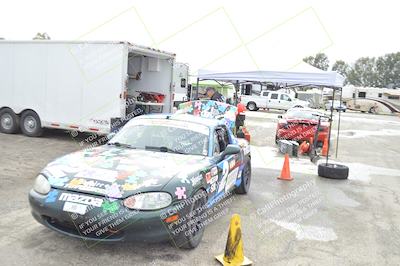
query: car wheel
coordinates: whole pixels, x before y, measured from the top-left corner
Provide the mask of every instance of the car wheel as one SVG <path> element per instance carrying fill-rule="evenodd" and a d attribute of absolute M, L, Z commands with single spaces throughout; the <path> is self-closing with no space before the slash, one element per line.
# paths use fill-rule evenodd
<path fill-rule="evenodd" d="M 275 143 L 278 144 L 279 139 L 277 135 L 275 137 Z"/>
<path fill-rule="evenodd" d="M 249 102 L 247 105 L 247 109 L 251 111 L 256 111 L 257 107 L 255 103 L 253 102 Z"/>
<path fill-rule="evenodd" d="M 241 182 L 240 186 L 235 188 L 235 193 L 240 194 L 247 194 L 248 191 L 250 186 L 251 178 L 251 163 L 252 162 L 248 161 L 245 166 L 242 172 L 241 181 Z"/>
<path fill-rule="evenodd" d="M 22 112 L 21 119 L 20 128 L 24 135 L 31 137 L 37 137 L 41 136 L 43 132 L 43 128 L 42 128 L 39 116 L 33 111 L 28 111 Z"/>
<path fill-rule="evenodd" d="M 18 129 L 19 123 L 19 118 L 12 110 L 8 108 L 5 108 L 0 111 L 0 132 L 10 134 L 16 133 Z"/>
<path fill-rule="evenodd" d="M 348 179 L 349 169 L 347 166 L 339 164 L 329 163 L 322 163 L 318 165 L 318 175 L 322 177 L 334 179 Z"/>
<path fill-rule="evenodd" d="M 204 190 L 200 190 L 192 197 L 196 199 L 191 205 L 189 211 L 189 215 L 190 217 L 187 222 L 188 230 L 183 232 L 183 236 L 182 234 L 184 244 L 181 245 L 180 248 L 187 249 L 193 249 L 197 247 L 201 241 L 204 233 L 205 227 L 203 223 L 203 217 L 202 217 L 206 210 L 206 205 L 207 201 L 206 198 L 206 194 Z M 189 232 L 190 233 L 186 236 L 185 232 Z"/>

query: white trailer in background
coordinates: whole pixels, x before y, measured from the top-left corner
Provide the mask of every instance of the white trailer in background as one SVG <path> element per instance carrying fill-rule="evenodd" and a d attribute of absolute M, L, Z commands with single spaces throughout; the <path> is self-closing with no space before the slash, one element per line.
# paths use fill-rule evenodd
<path fill-rule="evenodd" d="M 124 42 L 70 41 L 16 41 L 0 40 L 0 131 L 4 133 L 15 133 L 20 128 L 25 135 L 32 136 L 39 136 L 44 128 L 53 128 L 83 132 L 92 132 L 100 134 L 106 134 L 110 132 L 112 127 L 112 121 L 123 121 L 143 112 L 171 112 L 173 104 L 173 68 L 175 61 L 175 54 Z M 141 92 L 164 94 L 163 101 L 155 102 L 142 101 Z"/>
<path fill-rule="evenodd" d="M 176 62 L 174 66 L 173 86 L 174 90 L 173 100 L 174 102 L 174 106 L 178 106 L 181 103 L 188 101 L 188 97 L 189 77 L 189 66 L 188 64 Z"/>

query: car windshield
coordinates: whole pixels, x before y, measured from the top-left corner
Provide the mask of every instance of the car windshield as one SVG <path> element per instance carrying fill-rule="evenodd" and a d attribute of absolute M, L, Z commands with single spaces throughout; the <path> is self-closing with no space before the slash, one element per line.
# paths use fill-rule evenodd
<path fill-rule="evenodd" d="M 307 119 L 318 120 L 319 115 L 320 116 L 324 116 L 324 114 L 319 112 L 304 110 L 288 110 L 286 114 L 286 117 L 290 119 Z"/>
<path fill-rule="evenodd" d="M 209 131 L 208 127 L 189 122 L 178 121 L 163 119 L 139 119 L 128 124 L 110 140 L 109 144 L 122 147 L 144 149 L 155 151 L 208 156 L 208 141 Z"/>

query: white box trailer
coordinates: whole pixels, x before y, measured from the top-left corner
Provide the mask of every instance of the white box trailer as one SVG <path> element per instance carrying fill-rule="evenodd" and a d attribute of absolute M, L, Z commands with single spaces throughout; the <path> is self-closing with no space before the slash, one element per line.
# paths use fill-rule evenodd
<path fill-rule="evenodd" d="M 39 136 L 43 128 L 53 128 L 83 132 L 94 132 L 100 134 L 110 133 L 112 121 L 128 119 L 139 110 L 150 112 L 171 112 L 173 104 L 173 71 L 175 60 L 175 54 L 162 51 L 125 42 L 73 41 L 16 41 L 0 40 L 0 130 L 5 133 L 15 133 L 19 126 L 23 133 L 29 136 Z M 164 95 L 162 102 L 149 102 L 138 97 L 141 92 L 159 93 Z"/>

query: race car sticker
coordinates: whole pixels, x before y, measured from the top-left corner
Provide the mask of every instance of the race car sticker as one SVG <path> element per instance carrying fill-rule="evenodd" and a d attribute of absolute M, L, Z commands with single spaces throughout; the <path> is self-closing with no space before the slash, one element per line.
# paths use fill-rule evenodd
<path fill-rule="evenodd" d="M 59 198 L 60 201 L 71 202 L 83 204 L 92 206 L 97 207 L 101 207 L 102 203 L 103 203 L 103 199 L 89 196 L 76 194 L 68 193 L 62 193 Z"/>
<path fill-rule="evenodd" d="M 191 178 L 191 182 L 192 186 L 196 186 L 203 178 L 203 177 L 202 175 L 198 175 L 196 176 L 195 176 Z"/>
<path fill-rule="evenodd" d="M 235 169 L 231 171 L 228 175 L 227 180 L 225 187 L 225 192 L 227 192 L 234 187 L 238 175 L 239 169 L 237 166 Z"/>
<path fill-rule="evenodd" d="M 212 179 L 211 172 L 206 172 L 208 173 L 205 173 L 206 182 L 209 183 L 210 183 L 211 177 Z"/>
<path fill-rule="evenodd" d="M 77 203 L 69 202 L 65 202 L 63 207 L 63 211 L 74 213 L 77 213 L 83 215 L 87 212 L 87 209 L 88 205 L 81 204 Z"/>
<path fill-rule="evenodd" d="M 54 190 L 53 190 L 49 192 L 45 200 L 46 203 L 54 203 L 56 200 L 58 195 L 58 191 Z"/>
<path fill-rule="evenodd" d="M 115 181 L 118 173 L 119 172 L 111 170 L 94 168 L 90 168 L 82 171 L 81 171 L 75 175 L 75 177 L 79 177 L 95 179 L 101 181 L 103 181 L 111 183 Z"/>
<path fill-rule="evenodd" d="M 179 198 L 177 199 L 186 199 L 186 188 L 184 187 L 176 187 L 175 195 Z"/>
<path fill-rule="evenodd" d="M 209 193 L 210 192 L 211 193 L 215 191 L 216 189 L 216 187 L 217 183 L 212 183 L 214 184 L 211 184 Z"/>
<path fill-rule="evenodd" d="M 68 177 L 58 178 L 57 178 L 50 176 L 48 179 L 49 183 L 54 186 L 64 186 L 67 181 L 68 183 L 69 178 Z"/>
<path fill-rule="evenodd" d="M 76 189 L 83 191 L 95 192 L 104 194 L 110 185 L 106 184 L 103 183 L 96 180 L 89 180 L 81 178 L 73 178 L 69 183 L 64 186 L 65 188 Z"/>
<path fill-rule="evenodd" d="M 218 180 L 218 175 L 214 175 L 216 176 L 212 176 L 211 179 L 206 183 L 210 184 L 213 184 L 217 182 Z"/>
<path fill-rule="evenodd" d="M 103 202 L 101 206 L 103 210 L 103 212 L 108 212 L 112 214 L 119 210 L 119 206 L 120 207 L 118 202 L 116 201 L 112 202 L 107 200 Z"/>
<path fill-rule="evenodd" d="M 235 168 L 236 162 L 235 158 L 229 161 L 229 170 L 233 170 L 231 169 Z"/>
<path fill-rule="evenodd" d="M 218 169 L 215 165 L 215 167 L 211 168 L 211 175 L 213 176 L 217 176 L 218 174 Z"/>
<path fill-rule="evenodd" d="M 114 183 L 111 186 L 107 187 L 106 191 L 106 195 L 111 198 L 118 198 L 122 197 L 122 193 L 121 192 L 118 184 Z"/>
<path fill-rule="evenodd" d="M 227 160 L 224 160 L 222 163 L 222 178 L 219 184 L 218 191 L 218 193 L 222 191 L 225 187 L 226 183 L 227 179 L 226 181 L 229 171 L 229 164 Z"/>
<path fill-rule="evenodd" d="M 125 191 L 130 191 L 135 190 L 140 187 L 136 184 L 135 184 L 126 183 L 122 185 L 121 188 Z"/>

